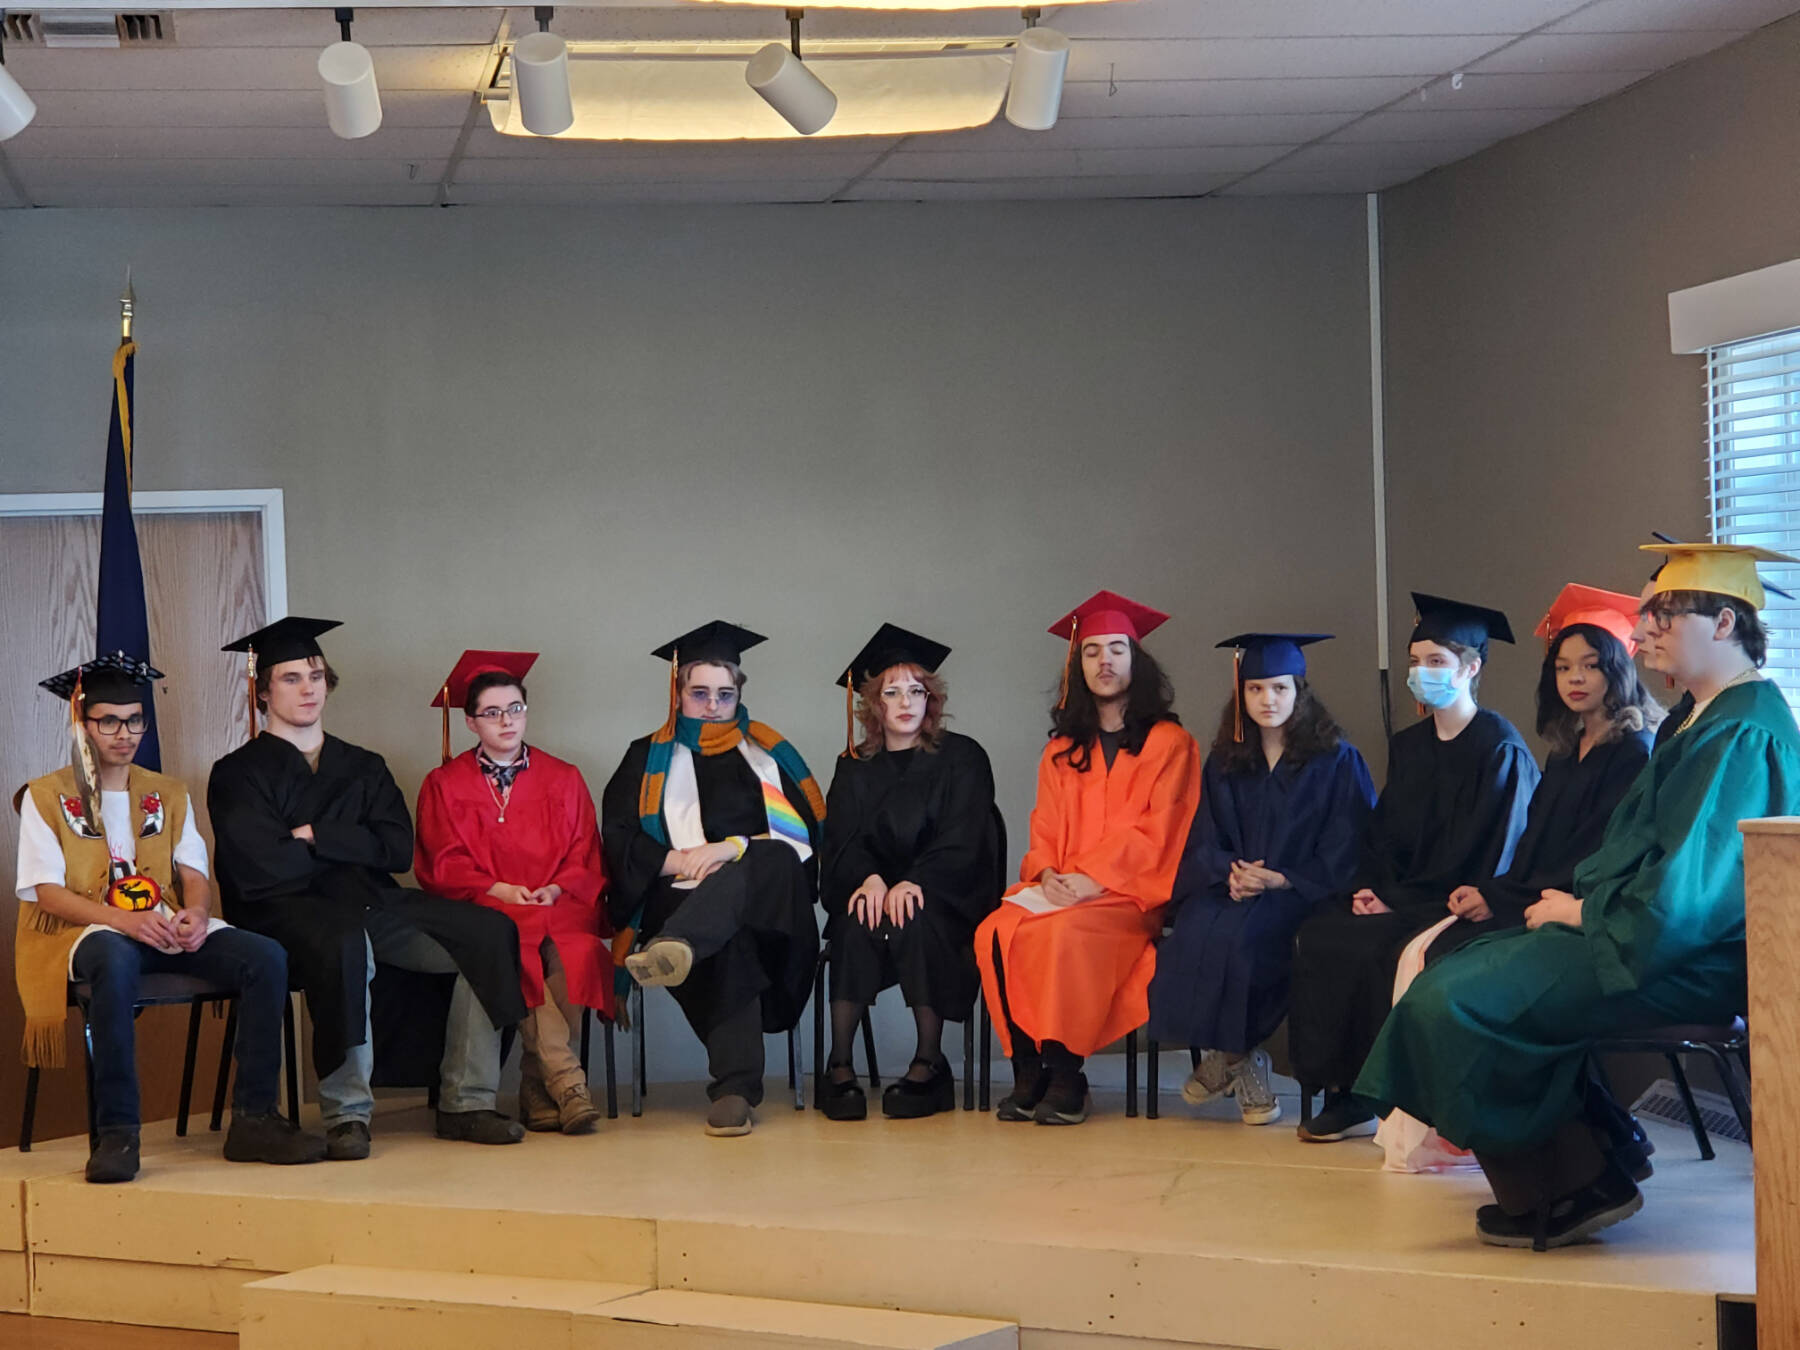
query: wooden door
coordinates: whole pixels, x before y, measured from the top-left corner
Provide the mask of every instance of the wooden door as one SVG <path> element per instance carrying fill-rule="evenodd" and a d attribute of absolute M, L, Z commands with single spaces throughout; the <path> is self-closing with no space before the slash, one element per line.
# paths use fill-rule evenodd
<path fill-rule="evenodd" d="M 165 772 L 184 781 L 210 853 L 212 835 L 205 809 L 205 786 L 211 763 L 249 735 L 242 658 L 220 652 L 221 645 L 264 624 L 266 609 L 260 516 L 253 512 L 139 514 L 137 521 L 148 599 L 153 664 L 167 675 L 155 690 Z M 100 524 L 98 514 L 0 518 L 0 690 L 0 798 L 8 802 L 17 786 L 68 761 L 67 705 L 36 686 L 38 681 L 93 655 Z M 148 1009 L 138 1020 L 138 1057 L 144 1121 L 168 1118 L 176 1109 L 188 1014 L 185 1009 Z M 67 1028 L 68 1068 L 42 1073 L 34 1135 L 43 1139 L 85 1132 L 80 1019 L 71 1011 Z M 0 1147 L 17 1145 L 25 1074 L 19 1055 L 24 1015 L 9 980 L 0 976 Z M 11 973 L 17 904 L 14 888 L 18 821 L 11 809 L 0 810 L 0 969 Z M 203 1130 L 224 1022 L 206 1017 L 194 1092 Z"/>

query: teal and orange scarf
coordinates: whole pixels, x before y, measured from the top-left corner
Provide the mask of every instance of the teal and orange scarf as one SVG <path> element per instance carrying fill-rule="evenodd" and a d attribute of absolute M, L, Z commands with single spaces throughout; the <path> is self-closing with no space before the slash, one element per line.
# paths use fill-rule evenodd
<path fill-rule="evenodd" d="M 764 800 L 771 837 L 819 847 L 818 829 L 826 814 L 823 795 L 800 753 L 773 728 L 750 719 L 747 709 L 740 705 L 734 722 L 709 722 L 677 715 L 651 736 L 639 797 L 640 825 L 651 837 L 666 845 L 668 837 L 662 814 L 663 796 L 676 743 L 705 758 L 736 751 L 746 736 L 774 759 L 783 776 L 799 786 L 813 817 L 810 824 L 780 791 L 765 783 Z"/>

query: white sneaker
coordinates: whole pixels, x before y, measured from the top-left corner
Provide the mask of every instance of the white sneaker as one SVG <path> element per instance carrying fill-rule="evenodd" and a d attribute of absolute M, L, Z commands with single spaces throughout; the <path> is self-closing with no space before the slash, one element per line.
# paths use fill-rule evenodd
<path fill-rule="evenodd" d="M 1239 1105 L 1242 1121 L 1247 1125 L 1266 1125 L 1279 1120 L 1282 1114 L 1280 1105 L 1269 1082 L 1270 1060 L 1266 1052 L 1259 1049 L 1246 1056 L 1234 1066 L 1231 1090 Z"/>
<path fill-rule="evenodd" d="M 1200 1106 L 1232 1093 L 1234 1080 L 1232 1070 L 1223 1053 L 1215 1050 L 1207 1050 L 1180 1090 L 1183 1101 L 1194 1106 Z"/>

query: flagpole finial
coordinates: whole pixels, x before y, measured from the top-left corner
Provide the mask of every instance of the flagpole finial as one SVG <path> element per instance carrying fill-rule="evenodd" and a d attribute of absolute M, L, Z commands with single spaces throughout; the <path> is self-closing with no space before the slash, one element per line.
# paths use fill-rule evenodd
<path fill-rule="evenodd" d="M 132 329 L 135 301 L 135 294 L 131 280 L 131 269 L 128 264 L 124 290 L 120 298 L 122 341 L 131 341 Z"/>

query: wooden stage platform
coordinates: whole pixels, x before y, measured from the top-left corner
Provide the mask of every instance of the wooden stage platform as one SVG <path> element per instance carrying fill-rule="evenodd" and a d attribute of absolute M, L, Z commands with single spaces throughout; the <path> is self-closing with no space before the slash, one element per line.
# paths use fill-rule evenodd
<path fill-rule="evenodd" d="M 1749 1294 L 1754 1284 L 1749 1150 L 1722 1140 L 1717 1161 L 1700 1162 L 1687 1134 L 1650 1123 L 1658 1148 L 1643 1213 L 1589 1246 L 1542 1255 L 1483 1247 L 1473 1237 L 1473 1209 L 1486 1195 L 1479 1175 L 1389 1175 L 1368 1141 L 1309 1147 L 1293 1137 L 1294 1100 L 1280 1125 L 1246 1129 L 1228 1101 L 1197 1113 L 1166 1097 L 1161 1120 L 1130 1119 L 1104 1094 L 1087 1126 L 1056 1130 L 959 1112 L 925 1121 L 839 1124 L 795 1110 L 775 1080 L 749 1139 L 704 1138 L 698 1089 L 657 1085 L 641 1119 L 609 1121 L 593 1137 L 540 1136 L 500 1149 L 436 1141 L 423 1107 L 399 1105 L 378 1116 L 371 1161 L 285 1169 L 226 1164 L 205 1129 L 179 1140 L 168 1123 L 146 1129 L 143 1174 L 129 1186 L 91 1187 L 82 1181 L 83 1139 L 0 1153 L 0 1311 L 241 1332 L 245 1350 L 308 1345 L 473 1347 L 1020 1346 L 1027 1350 L 1169 1350 L 1176 1345 L 1314 1350 L 1520 1350 L 1560 1344 L 1599 1350 L 1714 1350 L 1717 1294 Z"/>

